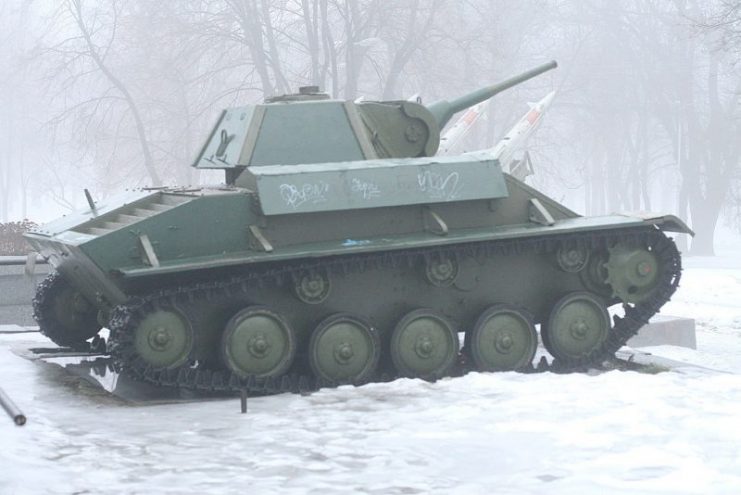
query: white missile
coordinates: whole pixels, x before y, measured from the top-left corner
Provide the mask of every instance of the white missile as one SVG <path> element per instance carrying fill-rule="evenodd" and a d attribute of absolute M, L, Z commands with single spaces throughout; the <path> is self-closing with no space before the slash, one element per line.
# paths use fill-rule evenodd
<path fill-rule="evenodd" d="M 438 154 L 443 155 L 450 153 L 454 148 L 468 132 L 483 113 L 483 109 L 486 102 L 482 102 L 468 109 L 440 139 L 440 144 Z"/>
<path fill-rule="evenodd" d="M 487 151 L 495 158 L 499 160 L 502 170 L 507 172 L 521 180 L 532 174 L 532 169 L 527 151 L 525 149 L 526 142 L 541 122 L 544 113 L 552 102 L 556 92 L 552 92 L 536 103 L 529 103 L 530 109 L 495 146 Z M 514 154 L 521 150 L 523 154 L 520 158 L 516 158 Z"/>

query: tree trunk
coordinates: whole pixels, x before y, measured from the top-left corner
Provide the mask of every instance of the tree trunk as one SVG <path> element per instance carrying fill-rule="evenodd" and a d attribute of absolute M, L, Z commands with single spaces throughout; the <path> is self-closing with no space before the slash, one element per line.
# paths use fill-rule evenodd
<path fill-rule="evenodd" d="M 310 81 L 312 85 L 321 86 L 320 81 L 320 65 L 319 61 L 320 51 L 319 37 L 318 18 L 318 9 L 317 0 L 314 0 L 310 6 L 309 0 L 301 0 L 302 10 L 310 60 Z"/>
<path fill-rule="evenodd" d="M 264 96 L 272 96 L 275 92 L 274 86 L 269 74 L 266 53 L 264 48 L 262 30 L 259 21 L 259 16 L 255 0 L 234 0 L 228 3 L 236 16 L 242 32 L 242 38 L 247 46 L 254 65 L 260 78 L 261 83 Z"/>
<path fill-rule="evenodd" d="M 113 74 L 99 54 L 97 49 L 92 40 L 90 31 L 84 21 L 82 11 L 80 0 L 72 0 L 74 11 L 70 11 L 79 28 L 81 34 L 85 41 L 88 50 L 88 54 L 92 59 L 97 67 L 111 84 L 120 92 L 127 104 L 134 120 L 138 139 L 141 147 L 144 160 L 144 165 L 154 186 L 161 186 L 162 182 L 154 165 L 154 161 L 151 152 L 144 124 L 139 108 L 129 90 L 118 77 Z"/>
<path fill-rule="evenodd" d="M 328 70 L 331 78 L 331 90 L 330 94 L 335 98 L 339 97 L 339 86 L 338 57 L 337 52 L 332 34 L 328 10 L 327 0 L 320 0 L 320 6 L 322 22 L 322 40 L 325 54 L 324 71 Z"/>
<path fill-rule="evenodd" d="M 284 75 L 281 62 L 280 55 L 275 38 L 275 34 L 272 22 L 270 10 L 270 2 L 266 0 L 261 0 L 261 10 L 262 22 L 264 29 L 264 36 L 267 42 L 269 54 L 270 63 L 278 91 L 283 94 L 290 93 L 290 86 Z"/>
<path fill-rule="evenodd" d="M 692 213 L 693 222 L 692 227 L 696 235 L 692 240 L 690 254 L 694 256 L 714 256 L 714 234 L 720 212 L 720 205 L 706 205 L 706 207 Z"/>

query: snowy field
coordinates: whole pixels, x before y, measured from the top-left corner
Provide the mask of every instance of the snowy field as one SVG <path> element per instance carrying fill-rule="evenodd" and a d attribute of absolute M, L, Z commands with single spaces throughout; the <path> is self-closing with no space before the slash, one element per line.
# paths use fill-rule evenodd
<path fill-rule="evenodd" d="M 740 494 L 741 484 L 741 256 L 720 256 L 715 259 L 687 259 L 681 288 L 662 313 L 696 318 L 698 351 L 662 345 L 649 350 L 655 354 L 696 365 L 654 375 L 616 371 L 593 375 L 515 374 L 475 374 L 431 384 L 416 380 L 325 390 L 306 397 L 287 395 L 249 400 L 249 414 L 241 416 L 237 399 L 185 404 L 133 407 L 86 387 L 68 383 L 63 372 L 28 362 L 9 350 L 34 335 L 0 335 L 0 384 L 30 418 L 23 429 L 0 417 L 0 494 L 266 493 L 313 494 L 375 493 L 380 494 L 448 493 L 469 494 Z"/>

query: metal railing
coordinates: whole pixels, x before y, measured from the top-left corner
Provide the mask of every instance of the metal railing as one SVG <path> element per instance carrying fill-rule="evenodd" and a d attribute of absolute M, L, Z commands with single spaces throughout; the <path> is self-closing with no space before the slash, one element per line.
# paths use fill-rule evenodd
<path fill-rule="evenodd" d="M 36 255 L 34 260 L 30 255 L 24 256 L 0 256 L 0 266 L 23 266 L 28 264 L 30 259 L 32 264 L 44 264 L 48 262 L 37 253 L 31 253 Z"/>

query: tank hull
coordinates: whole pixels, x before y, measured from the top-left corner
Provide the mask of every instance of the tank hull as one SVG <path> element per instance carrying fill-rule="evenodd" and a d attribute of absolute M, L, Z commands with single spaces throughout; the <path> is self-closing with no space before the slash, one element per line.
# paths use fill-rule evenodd
<path fill-rule="evenodd" d="M 311 211 L 292 214 L 264 215 L 250 188 L 230 188 L 186 190 L 174 189 L 139 193 L 113 199 L 96 212 L 81 212 L 44 226 L 26 236 L 29 242 L 89 300 L 103 309 L 122 304 L 130 297 L 156 288 L 209 279 L 260 264 L 357 254 L 404 250 L 413 247 L 427 248 L 488 241 L 562 235 L 570 233 L 652 226 L 671 232 L 692 232 L 675 216 L 641 215 L 615 215 L 600 217 L 581 217 L 511 176 L 504 175 L 508 193 L 506 197 L 329 211 Z M 537 200 L 553 219 L 552 225 L 531 220 L 533 200 Z"/>
<path fill-rule="evenodd" d="M 590 292 L 606 307 L 623 301 L 602 279 L 594 281 L 585 269 L 565 269 L 557 254 L 566 246 L 575 246 L 608 260 L 613 245 L 647 246 L 659 243 L 668 254 L 659 260 L 663 279 L 655 299 L 666 300 L 678 283 L 680 266 L 677 251 L 661 231 L 689 231 L 675 216 L 630 215 L 582 218 L 515 179 L 506 175 L 507 195 L 503 198 L 270 215 L 262 214 L 250 189 L 196 190 L 161 190 L 93 215 L 84 215 L 76 226 L 69 217 L 58 234 L 53 225 L 28 237 L 53 264 L 59 273 L 98 310 L 112 331 L 109 345 L 120 369 L 152 384 L 235 391 L 244 387 L 259 391 L 298 390 L 333 384 L 311 372 L 311 339 L 323 321 L 336 315 L 349 315 L 367 323 L 378 340 L 380 361 L 372 376 L 364 376 L 362 381 L 396 376 L 399 372 L 391 357 L 393 335 L 400 321 L 413 311 L 428 310 L 440 315 L 465 342 L 483 314 L 492 307 L 516 308 L 536 325 L 546 326 L 555 304 L 566 295 Z M 278 376 L 258 377 L 236 373 L 225 366 L 223 336 L 232 319 L 245 308 L 264 308 L 291 327 L 297 346 L 289 367 Z M 175 365 L 160 367 L 142 361 L 136 352 L 138 330 L 151 314 L 173 309 L 187 324 L 193 343 Z M 563 367 L 583 366 L 603 359 L 640 328 L 636 319 L 618 340 L 606 342 L 577 359 L 560 358 Z M 298 282 L 308 274 L 320 274 L 327 289 L 314 301 L 297 293 Z M 452 279 L 430 279 L 430 271 L 442 259 L 455 268 Z M 470 365 L 466 349 L 444 373 L 460 372 Z M 647 320 L 662 304 L 652 300 L 650 309 L 634 310 Z M 219 211 L 219 222 L 211 221 Z"/>

